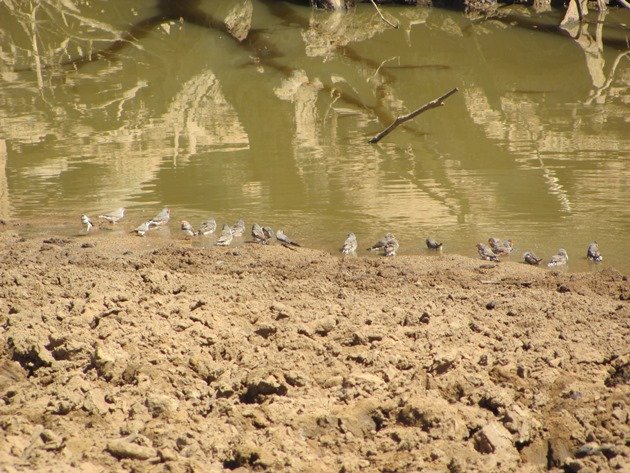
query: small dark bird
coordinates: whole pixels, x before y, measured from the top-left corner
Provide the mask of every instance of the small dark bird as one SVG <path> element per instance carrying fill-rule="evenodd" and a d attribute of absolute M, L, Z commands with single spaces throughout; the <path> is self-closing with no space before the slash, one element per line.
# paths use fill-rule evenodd
<path fill-rule="evenodd" d="M 559 266 L 566 265 L 568 261 L 568 255 L 565 249 L 561 248 L 560 247 L 557 254 L 552 256 L 549 262 L 548 263 L 548 267 L 555 267 Z"/>
<path fill-rule="evenodd" d="M 587 251 L 587 258 L 592 261 L 598 263 L 602 261 L 603 257 L 600 253 L 597 241 L 594 241 L 589 244 Z"/>
<path fill-rule="evenodd" d="M 426 244 L 427 248 L 435 250 L 442 250 L 443 244 L 442 242 L 438 242 L 429 236 L 426 240 Z"/>
<path fill-rule="evenodd" d="M 490 247 L 482 243 L 478 243 L 476 246 L 478 250 L 478 252 L 480 256 L 483 260 L 490 261 L 499 262 L 500 260 L 499 258 L 493 251 Z"/>
<path fill-rule="evenodd" d="M 537 258 L 537 256 L 533 253 L 528 251 L 523 254 L 523 258 L 524 262 L 530 265 L 539 265 L 540 262 L 542 262 L 542 258 Z"/>
<path fill-rule="evenodd" d="M 347 255 L 350 254 L 355 253 L 358 246 L 357 240 L 355 234 L 351 232 L 350 232 L 347 237 L 341 249 L 342 253 Z"/>

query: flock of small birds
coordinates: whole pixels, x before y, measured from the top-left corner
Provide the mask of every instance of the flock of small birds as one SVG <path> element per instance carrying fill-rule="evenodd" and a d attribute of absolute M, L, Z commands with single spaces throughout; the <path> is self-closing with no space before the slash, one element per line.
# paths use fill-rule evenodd
<path fill-rule="evenodd" d="M 267 245 L 271 243 L 274 239 L 285 247 L 292 249 L 301 245 L 292 240 L 280 229 L 274 232 L 273 228 L 253 223 L 251 231 L 252 243 Z M 515 249 L 512 240 L 502 240 L 493 237 L 488 239 L 488 244 L 480 243 L 476 245 L 478 253 L 482 260 L 500 262 L 500 257 L 511 255 Z M 217 229 L 217 223 L 213 217 L 200 223 L 197 231 L 187 219 L 180 222 L 180 228 L 185 237 L 206 236 L 214 234 Z M 224 224 L 215 244 L 219 246 L 229 246 L 235 238 L 243 237 L 245 230 L 245 222 L 242 218 L 233 225 Z M 166 225 L 170 219 L 170 208 L 164 208 L 156 216 L 140 225 L 131 232 L 139 236 L 143 236 L 152 230 Z M 395 256 L 400 246 L 398 241 L 392 233 L 387 233 L 383 238 L 367 249 L 367 251 L 378 251 L 386 257 Z M 357 236 L 353 232 L 349 233 L 340 250 L 345 255 L 356 254 L 358 247 Z M 557 267 L 568 264 L 568 254 L 564 248 L 560 248 L 557 253 L 551 257 L 546 266 Z M 121 207 L 113 211 L 97 216 L 114 225 L 123 218 L 126 209 Z M 587 248 L 587 258 L 591 261 L 598 263 L 603 260 L 597 241 L 592 241 Z M 530 251 L 525 251 L 523 255 L 523 262 L 530 265 L 539 265 L 543 260 Z M 443 244 L 428 236 L 425 243 L 428 249 L 442 252 Z M 93 226 L 91 219 L 84 213 L 81 217 L 84 233 L 89 233 Z"/>

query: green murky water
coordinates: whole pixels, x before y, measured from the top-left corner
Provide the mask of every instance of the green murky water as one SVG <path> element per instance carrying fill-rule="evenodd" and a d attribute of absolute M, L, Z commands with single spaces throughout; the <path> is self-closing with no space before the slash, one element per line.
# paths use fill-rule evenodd
<path fill-rule="evenodd" d="M 399 237 L 402 253 L 418 253 L 428 233 L 445 242 L 445 251 L 476 256 L 475 243 L 491 236 L 516 239 L 519 252 L 530 250 L 547 259 L 562 245 L 570 252 L 570 270 L 589 270 L 585 249 L 592 239 L 598 240 L 607 265 L 630 271 L 630 13 L 612 10 L 601 24 L 591 12 L 591 23 L 566 35 L 545 31 L 544 25 L 556 25 L 561 18 L 520 7 L 508 10 L 542 22 L 538 29 L 514 27 L 500 21 L 465 18 L 461 13 L 421 8 L 384 8 L 386 16 L 402 25 L 398 30 L 388 27 L 368 4 L 350 14 L 314 13 L 310 9 L 275 1 L 189 2 L 196 11 L 165 11 L 146 2 L 64 1 L 5 1 L 0 4 L 0 165 L 0 215 L 13 219 L 48 219 L 56 231 L 72 233 L 80 229 L 79 214 L 94 215 L 123 205 L 129 209 L 123 228 L 130 230 L 166 205 L 172 208 L 171 236 L 178 237 L 178 220 L 185 218 L 195 224 L 210 215 L 232 224 L 239 217 L 280 228 L 309 247 L 337 250 L 348 231 L 354 231 L 365 248 L 389 230 Z M 405 114 L 455 87 L 460 89 L 441 106 L 403 125 L 375 146 L 366 142 L 399 115 Z M 209 27 L 209 14 L 232 25 L 231 33 Z M 77 61 L 112 46 L 113 50 L 90 62 Z"/>

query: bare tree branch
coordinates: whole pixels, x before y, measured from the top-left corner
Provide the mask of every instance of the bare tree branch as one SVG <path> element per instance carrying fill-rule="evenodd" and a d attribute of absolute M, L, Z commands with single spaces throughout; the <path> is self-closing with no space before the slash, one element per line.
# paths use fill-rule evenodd
<path fill-rule="evenodd" d="M 416 110 L 406 115 L 397 117 L 391 125 L 369 140 L 369 143 L 376 143 L 378 142 L 401 124 L 416 117 L 418 115 L 430 109 L 439 107 L 443 105 L 445 100 L 459 90 L 458 88 L 454 88 L 445 94 L 422 106 Z"/>
<path fill-rule="evenodd" d="M 374 0 L 371 0 L 371 2 L 376 9 L 382 20 L 394 28 L 398 30 L 399 26 L 397 23 L 396 25 L 387 20 L 383 15 L 377 5 Z"/>
<path fill-rule="evenodd" d="M 618 3 L 628 9 L 630 9 L 630 3 L 629 3 L 625 0 L 618 0 Z"/>

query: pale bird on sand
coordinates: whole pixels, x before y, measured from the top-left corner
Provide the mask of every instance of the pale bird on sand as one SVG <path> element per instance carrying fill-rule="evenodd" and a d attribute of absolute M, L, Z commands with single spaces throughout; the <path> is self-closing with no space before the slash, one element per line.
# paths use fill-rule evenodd
<path fill-rule="evenodd" d="M 200 235 L 205 236 L 214 233 L 216 229 L 217 224 L 214 218 L 209 218 L 211 219 L 206 220 L 201 223 L 198 232 L 197 230 L 197 235 Z"/>
<path fill-rule="evenodd" d="M 195 235 L 196 233 L 193 228 L 191 224 L 187 221 L 183 219 L 180 223 L 181 225 L 180 227 L 183 234 L 187 237 L 191 237 Z"/>
<path fill-rule="evenodd" d="M 100 218 L 104 219 L 113 224 L 117 223 L 118 221 L 124 217 L 124 214 L 126 209 L 122 207 L 111 212 L 101 215 L 97 216 Z"/>
<path fill-rule="evenodd" d="M 350 254 L 355 253 L 358 246 L 357 239 L 354 233 L 350 232 L 347 237 L 341 249 L 342 253 L 347 255 Z"/>
<path fill-rule="evenodd" d="M 151 227 L 150 225 L 150 221 L 147 221 L 142 224 L 133 230 L 131 233 L 135 233 L 139 236 L 143 236 L 149 231 Z"/>
<path fill-rule="evenodd" d="M 245 229 L 245 223 L 243 219 L 239 219 L 231 228 L 232 233 L 234 237 L 242 237 L 244 233 Z"/>
<path fill-rule="evenodd" d="M 225 224 L 224 223 L 221 234 L 219 238 L 216 243 L 217 246 L 229 246 L 233 239 L 233 236 L 232 231 L 229 225 Z"/>
<path fill-rule="evenodd" d="M 259 224 L 255 223 L 252 225 L 251 234 L 252 238 L 255 243 L 264 244 L 268 244 L 268 240 L 269 240 L 265 233 L 263 229 Z"/>
<path fill-rule="evenodd" d="M 81 214 L 81 221 L 83 225 L 83 229 L 86 234 L 90 231 L 93 226 L 91 219 L 85 214 Z"/>
<path fill-rule="evenodd" d="M 165 225 L 169 222 L 170 218 L 170 209 L 168 208 L 164 208 L 153 218 L 149 221 L 149 226 L 152 227 L 156 227 Z"/>

